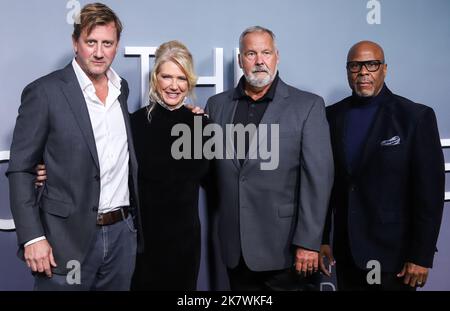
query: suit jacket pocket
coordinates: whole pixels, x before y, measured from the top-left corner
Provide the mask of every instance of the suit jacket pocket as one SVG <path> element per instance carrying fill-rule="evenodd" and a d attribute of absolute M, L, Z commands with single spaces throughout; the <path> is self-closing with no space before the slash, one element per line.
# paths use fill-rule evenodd
<path fill-rule="evenodd" d="M 401 144 L 397 144 L 399 145 L 394 145 L 380 146 L 380 151 L 385 153 L 388 152 L 395 152 L 402 151 L 403 149 L 403 145 Z"/>
<path fill-rule="evenodd" d="M 57 216 L 64 218 L 66 218 L 69 216 L 71 209 L 71 204 L 66 202 L 61 201 L 48 198 L 47 196 L 43 195 L 41 199 L 40 205 L 41 209 L 47 213 L 52 215 Z"/>
<path fill-rule="evenodd" d="M 280 218 L 288 217 L 292 217 L 294 214 L 294 205 L 292 204 L 283 204 L 285 205 L 280 205 L 278 208 L 278 214 Z"/>

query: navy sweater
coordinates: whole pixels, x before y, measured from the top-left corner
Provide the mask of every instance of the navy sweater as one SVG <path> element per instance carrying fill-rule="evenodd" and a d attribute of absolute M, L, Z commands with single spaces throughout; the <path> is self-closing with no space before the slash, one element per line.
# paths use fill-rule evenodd
<path fill-rule="evenodd" d="M 377 112 L 380 105 L 386 95 L 386 87 L 385 84 L 378 95 L 374 97 L 361 97 L 353 93 L 351 106 L 346 115 L 345 142 L 345 151 L 347 164 L 351 171 L 354 171 L 358 166 L 361 159 L 363 149 Z"/>

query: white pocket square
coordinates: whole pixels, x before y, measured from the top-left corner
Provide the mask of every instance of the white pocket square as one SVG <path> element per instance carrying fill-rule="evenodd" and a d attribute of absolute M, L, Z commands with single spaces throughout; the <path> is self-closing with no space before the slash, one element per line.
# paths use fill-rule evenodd
<path fill-rule="evenodd" d="M 383 146 L 390 146 L 399 145 L 401 140 L 399 136 L 395 136 L 391 138 L 390 139 L 381 141 L 380 145 Z"/>

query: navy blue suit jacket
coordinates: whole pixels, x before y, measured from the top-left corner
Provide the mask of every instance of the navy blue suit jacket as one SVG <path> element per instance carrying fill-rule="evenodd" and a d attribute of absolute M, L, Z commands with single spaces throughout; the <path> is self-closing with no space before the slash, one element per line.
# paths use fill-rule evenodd
<path fill-rule="evenodd" d="M 329 245 L 331 215 L 334 215 L 334 252 L 337 263 L 352 260 L 359 267 L 365 269 L 368 261 L 375 259 L 381 263 L 382 272 L 399 272 L 406 261 L 427 267 L 432 266 L 441 221 L 444 202 L 445 180 L 444 160 L 434 111 L 430 107 L 414 103 L 407 99 L 394 94 L 389 91 L 381 104 L 364 145 L 359 166 L 351 172 L 347 167 L 344 147 L 345 117 L 350 105 L 351 96 L 327 108 L 327 116 L 330 128 L 335 167 L 335 177 L 323 242 Z"/>

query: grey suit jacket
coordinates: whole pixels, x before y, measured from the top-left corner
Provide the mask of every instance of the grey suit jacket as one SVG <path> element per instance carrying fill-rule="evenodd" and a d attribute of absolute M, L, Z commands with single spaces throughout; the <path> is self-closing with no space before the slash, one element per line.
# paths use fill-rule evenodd
<path fill-rule="evenodd" d="M 301 91 L 286 84 L 280 79 L 273 100 L 268 106 L 259 126 L 263 124 L 279 124 L 279 148 L 279 166 L 273 170 L 261 170 L 261 159 L 249 159 L 249 154 L 241 167 L 238 159 L 222 159 L 214 161 L 215 175 L 218 192 L 218 228 L 222 257 L 226 265 L 232 269 L 238 264 L 241 253 L 248 267 L 254 271 L 278 270 L 292 266 L 296 245 L 311 250 L 319 250 L 323 228 L 333 180 L 333 161 L 328 124 L 326 119 L 324 102 L 322 98 L 316 95 Z M 225 124 L 232 124 L 237 102 L 233 98 L 234 89 L 211 97 L 208 101 L 206 110 L 213 122 L 220 124 L 225 129 Z M 268 133 L 268 142 L 272 141 Z"/>
<path fill-rule="evenodd" d="M 71 260 L 83 261 L 95 232 L 100 190 L 100 169 L 93 131 L 84 97 L 72 66 L 70 64 L 63 69 L 56 71 L 33 82 L 24 89 L 14 132 L 7 175 L 9 177 L 11 209 L 16 226 L 19 248 L 19 257 L 23 252 L 23 244 L 37 237 L 45 235 L 51 246 L 58 266 L 53 272 L 58 273 L 66 273 L 66 263 Z M 121 94 L 119 98 L 124 118 L 128 138 L 130 173 L 130 202 L 137 214 L 137 163 L 134 150 L 127 107 L 128 87 L 127 82 L 122 78 Z M 48 179 L 45 186 L 37 192 L 34 187 L 35 166 L 43 160 L 46 165 Z M 136 224 L 139 228 L 139 216 Z"/>

